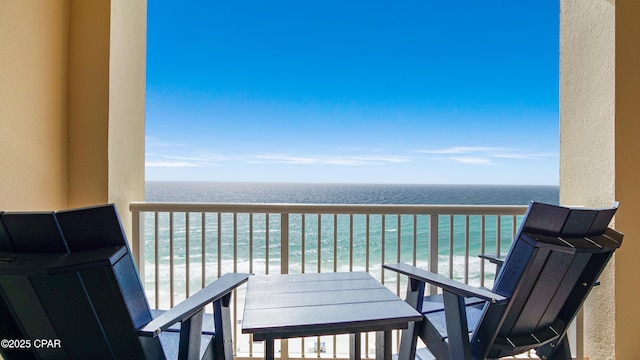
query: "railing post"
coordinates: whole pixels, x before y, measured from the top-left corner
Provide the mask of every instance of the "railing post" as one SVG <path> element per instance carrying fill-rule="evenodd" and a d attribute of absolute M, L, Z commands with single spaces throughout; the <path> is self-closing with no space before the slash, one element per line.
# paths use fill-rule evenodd
<path fill-rule="evenodd" d="M 501 216 L 497 214 L 496 219 L 496 253 L 499 257 L 501 254 Z"/>
<path fill-rule="evenodd" d="M 289 270 L 289 213 L 281 213 L 281 259 L 281 274 L 288 274 Z"/>
<path fill-rule="evenodd" d="M 438 255 L 439 233 L 439 215 L 435 214 L 429 214 L 429 241 L 428 245 L 429 261 L 429 271 L 434 273 L 438 273 Z M 431 284 L 429 287 L 429 294 L 434 294 L 437 292 L 437 288 Z"/>
<path fill-rule="evenodd" d="M 575 325 L 571 326 L 576 328 L 575 329 L 572 339 L 574 341 L 570 341 L 570 345 L 572 349 L 575 349 L 575 354 L 575 359 L 581 360 L 584 359 L 584 310 L 582 307 L 579 311 L 574 321 Z"/>
<path fill-rule="evenodd" d="M 140 276 L 144 286 L 145 272 L 145 255 L 144 232 L 144 216 L 141 216 L 140 212 L 136 211 L 132 211 L 132 233 L 131 250 L 135 261 L 136 261 Z"/>

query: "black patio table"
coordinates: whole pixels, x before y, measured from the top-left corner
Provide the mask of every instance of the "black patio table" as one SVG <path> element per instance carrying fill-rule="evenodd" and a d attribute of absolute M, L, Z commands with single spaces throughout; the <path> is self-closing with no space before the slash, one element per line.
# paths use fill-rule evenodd
<path fill-rule="evenodd" d="M 278 275 L 258 275 L 250 277 L 247 289 L 242 327 L 242 332 L 253 334 L 254 341 L 265 341 L 265 359 L 274 359 L 274 340 L 300 337 L 342 334 L 350 334 L 350 359 L 360 359 L 361 333 L 376 332 L 376 359 L 391 359 L 391 330 L 407 328 L 409 322 L 421 320 L 423 316 L 366 272 L 340 272 L 336 273 L 317 273 Z"/>

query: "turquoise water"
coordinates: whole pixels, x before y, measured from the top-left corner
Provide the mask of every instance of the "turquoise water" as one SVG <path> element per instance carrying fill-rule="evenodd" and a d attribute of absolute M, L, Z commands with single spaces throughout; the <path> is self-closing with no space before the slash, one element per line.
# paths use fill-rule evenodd
<path fill-rule="evenodd" d="M 289 272 L 316 271 L 319 263 L 321 271 L 340 271 L 373 269 L 386 262 L 413 262 L 414 247 L 416 248 L 416 263 L 426 263 L 428 259 L 428 235 L 429 231 L 428 216 L 417 215 L 415 225 L 413 215 L 401 215 L 399 228 L 397 215 L 384 215 L 384 231 L 382 215 L 370 215 L 369 220 L 368 242 L 365 215 L 354 215 L 352 234 L 348 215 L 338 215 L 336 224 L 333 215 L 306 215 L 305 220 L 305 238 L 302 234 L 302 215 L 292 215 L 289 220 Z M 266 216 L 262 214 L 254 215 L 253 240 L 249 236 L 249 215 L 240 213 L 235 220 L 237 224 L 234 237 L 234 218 L 232 214 L 222 214 L 218 225 L 218 216 L 214 214 L 205 220 L 205 258 L 207 263 L 217 263 L 219 257 L 229 272 L 236 256 L 240 261 L 241 271 L 262 272 L 278 272 L 281 254 L 280 237 L 280 215 L 270 215 L 267 238 Z M 464 261 L 467 251 L 471 257 L 481 254 L 480 216 L 469 216 L 469 237 L 465 240 L 466 216 L 439 216 L 438 252 L 442 257 L 441 263 L 447 264 L 450 248 L 457 258 L 455 262 Z M 187 255 L 185 214 L 175 214 L 173 221 L 174 262 L 183 263 Z M 202 256 L 201 214 L 190 214 L 189 249 L 190 262 L 200 263 Z M 168 213 L 159 217 L 159 256 L 163 263 L 170 260 L 169 244 L 169 225 Z M 506 253 L 514 231 L 513 217 L 501 217 L 500 253 Z M 486 216 L 485 221 L 485 246 L 487 251 L 496 252 L 496 216 Z M 147 227 L 146 238 L 149 245 L 153 244 L 153 215 L 149 214 L 146 223 Z M 146 253 L 147 260 L 151 262 L 155 256 L 153 247 L 149 246 Z M 248 267 L 249 252 L 250 246 L 253 250 L 254 266 Z M 267 250 L 269 258 L 269 270 L 266 266 Z M 519 215 L 516 219 L 516 229 L 521 219 Z M 320 219 L 320 231 L 318 234 L 318 219 Z M 217 250 L 219 241 L 221 252 Z M 221 228 L 218 237 L 219 224 Z"/>
<path fill-rule="evenodd" d="M 278 184 L 208 183 L 175 183 L 149 182 L 147 186 L 147 201 L 197 202 L 255 202 L 392 204 L 466 204 L 525 205 L 532 200 L 557 204 L 558 188 L 541 186 L 480 186 L 388 185 Z M 401 214 L 398 224 L 398 215 L 370 215 L 367 240 L 367 218 L 363 215 L 354 215 L 351 227 L 348 215 L 338 215 L 335 223 L 333 215 L 307 215 L 304 220 L 305 236 L 302 235 L 302 215 L 291 214 L 289 220 L 289 272 L 297 272 L 367 270 L 376 272 L 384 262 L 413 262 L 415 248 L 416 263 L 426 267 L 428 262 L 428 244 L 429 220 L 427 215 L 414 216 Z M 231 214 L 207 214 L 205 220 L 204 260 L 207 265 L 205 277 L 218 277 L 218 272 L 239 271 L 259 273 L 280 273 L 281 258 L 280 233 L 280 214 L 268 216 L 256 213 L 253 218 L 253 240 L 249 235 L 249 214 L 238 214 L 236 218 Z M 465 262 L 469 262 L 471 281 L 479 272 L 479 262 L 475 259 L 481 251 L 480 216 L 469 216 L 469 237 L 465 240 L 466 216 L 439 216 L 438 233 L 439 273 L 453 272 L 454 277 L 464 277 Z M 186 215 L 177 213 L 173 219 L 173 261 L 175 269 L 186 268 L 187 255 L 191 266 L 191 280 L 196 284 L 201 281 L 203 244 L 200 213 L 189 214 L 189 239 L 186 238 Z M 160 273 L 165 278 L 171 256 L 169 242 L 169 214 L 160 214 L 158 221 Z M 514 232 L 522 217 L 517 216 L 515 227 L 511 216 L 501 217 L 500 253 L 507 253 Z M 486 216 L 484 233 L 486 252 L 497 252 L 496 216 Z M 153 214 L 147 214 L 145 238 L 147 243 L 146 257 L 149 265 L 155 260 Z M 175 277 L 185 276 L 178 270 Z M 448 256 L 453 248 L 453 257 Z"/>

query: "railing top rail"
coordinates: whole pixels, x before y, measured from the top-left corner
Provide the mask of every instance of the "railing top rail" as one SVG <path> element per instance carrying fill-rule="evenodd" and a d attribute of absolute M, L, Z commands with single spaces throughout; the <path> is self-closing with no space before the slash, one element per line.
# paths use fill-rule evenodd
<path fill-rule="evenodd" d="M 446 205 L 382 204 L 312 204 L 282 203 L 187 203 L 165 202 L 131 202 L 129 211 L 136 212 L 212 212 L 235 213 L 272 213 L 295 214 L 414 214 L 447 215 L 524 215 L 527 209 L 527 205 Z"/>

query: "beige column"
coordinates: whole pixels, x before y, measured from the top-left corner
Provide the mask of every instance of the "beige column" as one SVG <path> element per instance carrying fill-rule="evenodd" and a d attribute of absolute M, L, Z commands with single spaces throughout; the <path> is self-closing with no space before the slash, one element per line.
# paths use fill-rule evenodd
<path fill-rule="evenodd" d="M 615 184 L 616 169 L 615 162 L 615 59 L 614 55 L 615 31 L 615 5 L 607 0 L 561 0 L 560 29 L 560 200 L 561 204 L 595 207 L 610 205 L 616 197 Z M 615 359 L 615 262 L 614 258 L 601 277 L 601 286 L 594 288 L 584 307 L 584 354 L 592 359 Z M 627 205 L 622 201 L 623 208 Z"/>
<path fill-rule="evenodd" d="M 116 203 L 120 211 L 123 222 L 131 240 L 131 214 L 128 207 L 130 202 L 144 200 L 145 150 L 145 102 L 146 80 L 146 23 L 147 11 L 146 0 L 111 0 L 111 40 L 109 92 L 109 142 L 108 201 Z"/>

